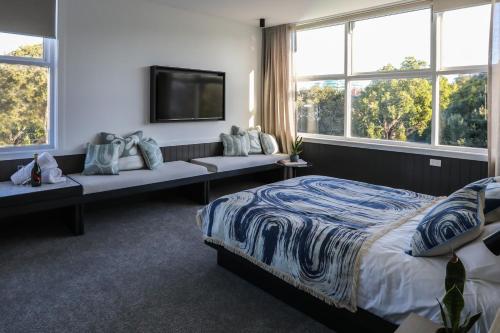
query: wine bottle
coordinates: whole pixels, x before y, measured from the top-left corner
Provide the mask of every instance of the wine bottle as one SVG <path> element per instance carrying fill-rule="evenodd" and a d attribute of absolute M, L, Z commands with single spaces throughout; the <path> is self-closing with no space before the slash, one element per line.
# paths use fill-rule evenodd
<path fill-rule="evenodd" d="M 38 187 L 42 185 L 42 174 L 41 169 L 38 163 L 38 154 L 35 154 L 34 157 L 34 165 L 31 172 L 31 185 L 34 187 Z"/>

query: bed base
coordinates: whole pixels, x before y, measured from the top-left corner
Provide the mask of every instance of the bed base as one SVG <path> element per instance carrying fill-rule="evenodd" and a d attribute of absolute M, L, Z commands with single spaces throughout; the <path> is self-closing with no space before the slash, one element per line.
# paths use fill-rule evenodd
<path fill-rule="evenodd" d="M 339 333 L 364 333 L 368 332 L 387 333 L 392 333 L 397 329 L 397 325 L 391 323 L 363 309 L 358 309 L 357 313 L 352 313 L 344 309 L 340 309 L 327 304 L 315 297 L 303 291 L 296 288 L 261 268 L 253 264 L 247 260 L 215 244 L 207 243 L 206 244 L 217 250 L 217 263 L 221 266 L 269 293 L 300 311 Z"/>

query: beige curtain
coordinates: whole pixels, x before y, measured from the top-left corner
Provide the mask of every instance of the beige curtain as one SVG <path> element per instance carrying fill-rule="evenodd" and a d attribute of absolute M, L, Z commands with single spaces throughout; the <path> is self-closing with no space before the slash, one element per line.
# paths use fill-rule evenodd
<path fill-rule="evenodd" d="M 294 26 L 290 25 L 282 25 L 264 29 L 263 38 L 263 92 L 262 123 L 263 131 L 275 135 L 283 153 L 290 153 L 291 142 L 295 137 L 294 84 L 293 77 L 293 63 L 292 58 L 293 46 Z"/>
<path fill-rule="evenodd" d="M 492 0 L 492 13 L 490 37 L 489 73 L 488 96 L 488 110 L 489 114 L 488 123 L 488 145 L 489 173 L 490 176 L 500 176 L 500 2 L 497 0 Z"/>

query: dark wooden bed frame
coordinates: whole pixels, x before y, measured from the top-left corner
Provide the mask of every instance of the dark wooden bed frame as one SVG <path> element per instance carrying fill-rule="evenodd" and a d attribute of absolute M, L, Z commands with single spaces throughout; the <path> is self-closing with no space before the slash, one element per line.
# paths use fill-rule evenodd
<path fill-rule="evenodd" d="M 269 293 L 281 300 L 339 333 L 392 333 L 396 330 L 398 326 L 383 319 L 365 310 L 361 309 L 354 313 L 327 304 L 315 297 L 301 290 L 296 288 L 270 273 L 239 256 L 227 250 L 221 246 L 206 242 L 207 245 L 217 250 L 217 263 L 221 266 Z"/>

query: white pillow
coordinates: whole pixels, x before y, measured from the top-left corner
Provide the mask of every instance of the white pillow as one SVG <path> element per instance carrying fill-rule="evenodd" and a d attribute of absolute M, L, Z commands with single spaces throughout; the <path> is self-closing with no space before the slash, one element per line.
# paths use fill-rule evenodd
<path fill-rule="evenodd" d="M 483 242 L 484 238 L 499 230 L 500 230 L 500 222 L 498 222 L 485 226 L 483 234 L 479 238 L 457 251 L 457 254 L 463 263 L 466 270 L 467 279 L 475 279 L 492 282 L 500 284 L 500 256 L 496 256 L 487 248 Z"/>

